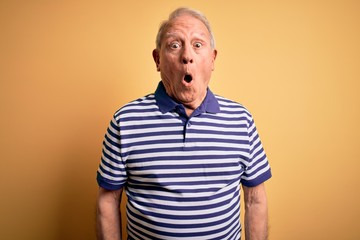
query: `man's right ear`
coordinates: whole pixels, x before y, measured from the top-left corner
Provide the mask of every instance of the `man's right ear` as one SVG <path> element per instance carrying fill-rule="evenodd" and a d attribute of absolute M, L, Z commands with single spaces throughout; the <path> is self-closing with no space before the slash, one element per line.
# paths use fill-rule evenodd
<path fill-rule="evenodd" d="M 160 57 L 159 53 L 157 49 L 154 49 L 152 53 L 153 58 L 155 63 L 156 63 L 156 67 L 158 72 L 160 71 Z"/>

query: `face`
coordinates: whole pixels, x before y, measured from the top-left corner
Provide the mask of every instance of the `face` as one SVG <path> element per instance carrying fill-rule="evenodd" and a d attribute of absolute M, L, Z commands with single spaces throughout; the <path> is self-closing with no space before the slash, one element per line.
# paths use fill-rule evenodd
<path fill-rule="evenodd" d="M 184 105 L 186 108 L 193 109 L 197 108 L 205 98 L 207 89 L 211 76 L 211 74 L 214 69 L 214 63 L 217 52 L 210 45 L 210 35 L 205 25 L 200 20 L 188 15 L 184 15 L 174 19 L 164 33 L 163 36 L 160 49 L 153 51 L 153 57 L 168 95 Z"/>

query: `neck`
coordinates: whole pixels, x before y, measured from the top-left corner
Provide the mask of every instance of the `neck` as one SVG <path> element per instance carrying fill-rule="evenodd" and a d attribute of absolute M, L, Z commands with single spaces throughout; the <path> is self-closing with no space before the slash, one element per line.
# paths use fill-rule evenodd
<path fill-rule="evenodd" d="M 190 108 L 184 105 L 185 111 L 187 116 L 190 117 L 192 113 L 193 113 L 195 109 Z"/>

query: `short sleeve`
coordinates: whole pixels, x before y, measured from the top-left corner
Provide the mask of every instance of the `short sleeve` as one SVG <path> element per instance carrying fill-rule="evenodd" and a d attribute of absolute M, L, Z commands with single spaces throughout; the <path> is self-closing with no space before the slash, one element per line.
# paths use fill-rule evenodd
<path fill-rule="evenodd" d="M 119 122 L 117 120 L 115 114 L 110 123 L 104 138 L 102 150 L 101 160 L 98 168 L 97 175 L 97 181 L 99 186 L 106 189 L 111 190 L 117 190 L 122 188 L 126 182 L 127 177 L 126 166 L 123 161 L 121 155 L 121 142 Z"/>
<path fill-rule="evenodd" d="M 249 159 L 246 161 L 244 174 L 242 176 L 241 183 L 245 186 L 249 187 L 253 187 L 258 185 L 264 182 L 272 177 L 270 166 L 264 149 L 263 147 L 253 119 L 250 115 L 248 125 L 248 129 L 249 151 Z"/>

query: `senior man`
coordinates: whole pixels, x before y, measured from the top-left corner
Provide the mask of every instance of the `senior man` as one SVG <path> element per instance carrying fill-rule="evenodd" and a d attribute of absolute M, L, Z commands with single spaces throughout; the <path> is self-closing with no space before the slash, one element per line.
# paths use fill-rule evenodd
<path fill-rule="evenodd" d="M 121 218 L 119 208 L 123 189 L 127 196 L 127 225 L 128 239 L 199 240 L 212 239 L 227 240 L 237 240 L 241 238 L 242 227 L 240 221 L 240 189 L 243 188 L 245 205 L 245 232 L 247 240 L 267 239 L 267 201 L 264 184 L 271 176 L 271 170 L 250 113 L 241 104 L 213 94 L 208 87 L 217 53 L 211 28 L 205 16 L 196 10 L 180 8 L 170 14 L 169 19 L 161 24 L 158 33 L 153 58 L 162 78 L 155 92 L 125 105 L 115 113 L 105 136 L 101 160 L 97 175 L 99 187 L 97 211 L 98 239 L 121 239 Z"/>

